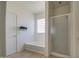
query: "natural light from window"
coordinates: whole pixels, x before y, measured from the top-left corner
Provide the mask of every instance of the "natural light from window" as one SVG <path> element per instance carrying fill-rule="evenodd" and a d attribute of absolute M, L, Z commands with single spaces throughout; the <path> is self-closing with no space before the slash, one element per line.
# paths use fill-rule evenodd
<path fill-rule="evenodd" d="M 38 19 L 37 22 L 37 33 L 45 33 L 45 19 L 44 18 L 42 19 Z"/>

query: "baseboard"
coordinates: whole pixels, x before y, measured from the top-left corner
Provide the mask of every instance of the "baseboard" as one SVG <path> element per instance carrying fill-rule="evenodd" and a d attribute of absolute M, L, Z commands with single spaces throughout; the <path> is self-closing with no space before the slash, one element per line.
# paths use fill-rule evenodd
<path fill-rule="evenodd" d="M 51 55 L 63 58 L 69 58 L 71 57 L 63 54 L 62 54 L 54 52 L 51 52 Z"/>

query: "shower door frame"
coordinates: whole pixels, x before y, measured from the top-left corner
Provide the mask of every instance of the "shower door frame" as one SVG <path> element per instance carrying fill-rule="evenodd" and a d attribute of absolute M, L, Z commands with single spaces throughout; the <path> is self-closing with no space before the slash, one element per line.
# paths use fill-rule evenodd
<path fill-rule="evenodd" d="M 55 18 L 59 17 L 68 16 L 68 21 L 67 19 L 68 23 L 68 41 L 70 41 L 68 48 L 69 47 L 70 47 L 69 50 L 70 55 L 66 55 L 52 51 L 53 46 L 51 49 L 51 54 L 56 56 L 63 57 L 70 57 L 71 53 L 71 34 L 70 36 L 71 32 L 71 18 L 70 20 L 71 16 L 71 13 L 69 13 L 67 14 L 61 15 L 50 17 L 50 24 L 52 19 L 53 20 Z M 50 36 L 51 41 L 53 39 L 51 37 L 53 36 Z M 50 35 L 51 33 L 51 29 L 50 30 Z M 51 28 L 51 26 L 49 27 Z"/>

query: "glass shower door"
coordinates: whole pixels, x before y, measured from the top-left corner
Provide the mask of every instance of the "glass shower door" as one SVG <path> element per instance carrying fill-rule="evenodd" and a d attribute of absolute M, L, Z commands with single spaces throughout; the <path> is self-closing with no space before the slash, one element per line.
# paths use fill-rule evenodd
<path fill-rule="evenodd" d="M 53 50 L 54 52 L 68 55 L 69 53 L 69 45 L 68 41 L 69 43 L 68 34 L 68 16 L 59 16 L 61 17 L 56 17 L 52 18 L 53 28 L 54 32 L 53 35 L 53 39 L 52 37 L 53 41 L 53 45 L 52 43 L 53 47 Z"/>

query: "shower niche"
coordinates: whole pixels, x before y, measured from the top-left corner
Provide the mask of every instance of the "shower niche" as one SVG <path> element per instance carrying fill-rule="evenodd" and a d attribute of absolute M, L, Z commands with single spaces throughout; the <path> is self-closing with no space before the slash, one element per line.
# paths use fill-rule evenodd
<path fill-rule="evenodd" d="M 63 56 L 69 56 L 70 54 L 70 45 L 69 32 L 69 22 L 71 13 L 70 15 L 71 12 L 70 7 L 70 2 L 68 1 L 51 1 L 53 2 L 49 2 L 49 13 L 50 23 L 50 27 L 51 41 L 51 48 L 52 46 L 51 50 L 51 54 L 55 54 Z"/>

